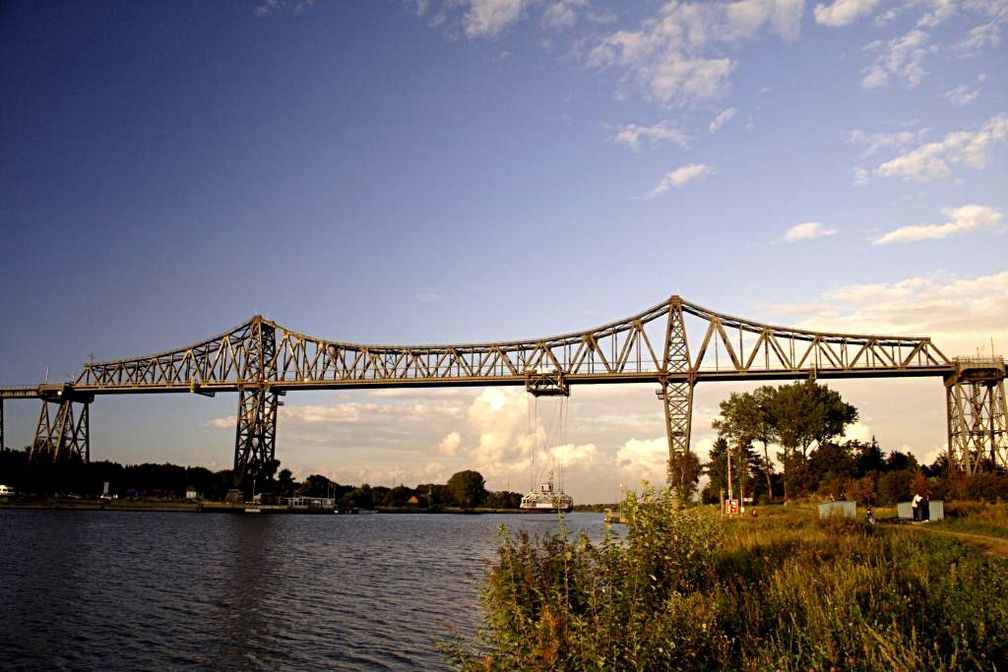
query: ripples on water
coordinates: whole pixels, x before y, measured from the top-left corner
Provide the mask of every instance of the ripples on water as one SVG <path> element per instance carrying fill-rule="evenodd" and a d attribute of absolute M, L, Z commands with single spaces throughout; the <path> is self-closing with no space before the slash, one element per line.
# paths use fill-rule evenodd
<path fill-rule="evenodd" d="M 477 589 L 497 545 L 499 524 L 544 534 L 558 529 L 555 515 L 446 515 L 418 514 L 335 516 L 269 516 L 136 512 L 0 511 L 0 668 L 8 670 L 382 670 L 422 670 L 447 668 L 433 643 L 454 631 L 471 633 L 482 621 Z M 575 513 L 567 517 L 568 527 L 600 535 L 601 515 Z"/>

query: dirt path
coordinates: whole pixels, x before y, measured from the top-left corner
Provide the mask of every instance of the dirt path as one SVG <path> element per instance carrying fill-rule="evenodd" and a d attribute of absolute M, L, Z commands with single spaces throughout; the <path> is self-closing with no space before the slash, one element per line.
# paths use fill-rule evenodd
<path fill-rule="evenodd" d="M 913 525 L 911 529 L 949 536 L 958 538 L 966 542 L 984 549 L 990 555 L 1006 559 L 1008 559 L 1008 539 L 997 537 L 973 533 L 955 531 L 924 525 Z"/>

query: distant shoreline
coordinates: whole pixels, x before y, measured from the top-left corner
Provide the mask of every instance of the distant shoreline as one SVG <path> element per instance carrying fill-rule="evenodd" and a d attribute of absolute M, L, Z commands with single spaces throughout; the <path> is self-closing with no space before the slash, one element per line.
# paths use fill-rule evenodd
<path fill-rule="evenodd" d="M 514 514 L 531 515 L 557 513 L 550 511 L 498 508 L 486 508 L 464 509 L 449 507 L 434 510 L 406 507 L 382 507 L 361 510 L 356 514 L 327 511 L 293 509 L 280 505 L 235 504 L 213 501 L 174 501 L 70 499 L 31 499 L 4 502 L 0 501 L 0 510 L 103 511 L 135 511 L 158 512 L 263 514 L 308 515 L 432 514 L 472 515 L 493 514 Z"/>

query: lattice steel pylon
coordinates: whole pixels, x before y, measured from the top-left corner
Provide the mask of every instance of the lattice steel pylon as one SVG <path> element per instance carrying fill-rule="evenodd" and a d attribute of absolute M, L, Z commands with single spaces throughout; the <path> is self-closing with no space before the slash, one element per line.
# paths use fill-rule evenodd
<path fill-rule="evenodd" d="M 686 381 L 670 381 L 667 375 L 661 379 L 662 386 L 657 392 L 657 396 L 663 403 L 669 452 L 667 467 L 667 484 L 676 491 L 679 498 L 685 502 L 694 478 L 685 471 L 689 461 L 685 459 L 690 451 L 691 417 L 695 376 L 687 376 Z M 670 298 L 662 369 L 667 373 L 682 373 L 690 371 L 691 365 L 680 296 L 674 296 Z"/>
<path fill-rule="evenodd" d="M 89 414 L 90 399 L 75 400 L 70 397 L 58 400 L 43 399 L 35 436 L 28 458 L 32 461 L 44 458 L 52 462 L 57 462 L 77 458 L 86 463 L 90 459 Z M 57 405 L 56 414 L 50 414 L 49 405 Z M 81 407 L 75 418 L 74 403 L 79 403 Z"/>
<path fill-rule="evenodd" d="M 275 458 L 275 447 L 278 401 L 278 392 L 271 388 L 271 382 L 276 379 L 276 339 L 274 326 L 257 316 L 252 321 L 246 335 L 243 379 L 249 382 L 239 387 L 239 402 L 236 431 L 234 466 L 234 480 L 236 485 L 240 485 L 247 474 L 256 479 Z"/>
<path fill-rule="evenodd" d="M 970 474 L 987 469 L 1008 469 L 1008 414 L 1005 391 L 1005 364 L 1002 358 L 987 359 L 954 359 L 954 373 L 945 379 L 948 423 L 948 448 L 950 468 Z"/>

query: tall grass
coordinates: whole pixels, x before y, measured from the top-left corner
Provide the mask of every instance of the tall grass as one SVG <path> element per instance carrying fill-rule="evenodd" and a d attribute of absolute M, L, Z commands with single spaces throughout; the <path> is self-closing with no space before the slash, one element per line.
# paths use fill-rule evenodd
<path fill-rule="evenodd" d="M 676 510 L 669 494 L 649 490 L 625 502 L 625 535 L 608 530 L 600 543 L 562 530 L 546 538 L 502 534 L 498 555 L 488 572 L 483 594 L 486 622 L 475 648 L 458 643 L 444 647 L 461 670 L 884 670 L 1003 669 L 1008 657 L 1008 566 L 949 539 L 836 521 L 817 524 L 809 511 L 726 522 L 712 509 Z"/>

